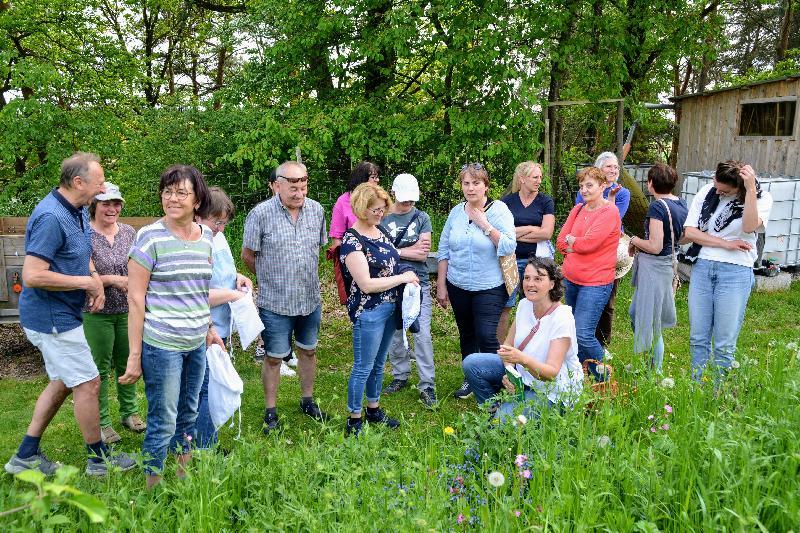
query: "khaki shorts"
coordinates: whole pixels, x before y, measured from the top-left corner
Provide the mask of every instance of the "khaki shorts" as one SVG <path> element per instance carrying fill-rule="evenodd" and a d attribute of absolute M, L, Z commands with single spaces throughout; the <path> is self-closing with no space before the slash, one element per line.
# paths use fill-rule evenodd
<path fill-rule="evenodd" d="M 24 328 L 25 333 L 30 342 L 42 352 L 47 373 L 51 381 L 60 380 L 70 389 L 96 378 L 99 374 L 84 334 L 83 325 L 65 332 L 54 334 L 42 333 Z"/>

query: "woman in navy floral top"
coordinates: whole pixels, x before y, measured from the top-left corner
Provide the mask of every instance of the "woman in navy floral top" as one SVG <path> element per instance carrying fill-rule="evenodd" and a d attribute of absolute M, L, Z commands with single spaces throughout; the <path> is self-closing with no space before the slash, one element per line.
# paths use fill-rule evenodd
<path fill-rule="evenodd" d="M 363 183 L 354 190 L 350 199 L 352 209 L 358 220 L 343 236 L 340 252 L 341 262 L 353 280 L 347 302 L 348 313 L 353 324 L 353 341 L 354 363 L 348 384 L 348 412 L 347 433 L 358 434 L 362 426 L 362 398 L 366 392 L 367 404 L 366 422 L 384 424 L 391 428 L 400 426 L 397 420 L 388 416 L 379 406 L 379 399 L 382 388 L 383 373 L 387 352 L 395 330 L 394 316 L 398 287 L 406 283 L 418 284 L 419 280 L 413 270 L 395 276 L 399 255 L 388 236 L 379 227 L 380 220 L 391 206 L 391 199 L 384 189 L 372 183 Z"/>

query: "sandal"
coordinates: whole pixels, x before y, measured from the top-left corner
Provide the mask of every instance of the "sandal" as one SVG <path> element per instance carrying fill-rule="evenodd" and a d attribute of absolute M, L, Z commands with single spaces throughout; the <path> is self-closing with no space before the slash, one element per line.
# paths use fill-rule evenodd
<path fill-rule="evenodd" d="M 135 432 L 140 433 L 146 430 L 146 424 L 142 420 L 138 414 L 134 414 L 127 417 L 122 420 L 122 424 L 130 430 Z"/>
<path fill-rule="evenodd" d="M 112 426 L 109 426 L 101 428 L 101 440 L 106 444 L 112 444 L 118 442 L 122 440 L 120 435 L 114 430 Z"/>

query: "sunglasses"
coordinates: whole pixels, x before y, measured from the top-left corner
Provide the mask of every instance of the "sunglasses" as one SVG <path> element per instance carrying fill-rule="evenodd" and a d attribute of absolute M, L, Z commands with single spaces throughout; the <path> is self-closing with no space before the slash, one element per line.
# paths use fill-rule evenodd
<path fill-rule="evenodd" d="M 291 178 L 284 176 L 278 175 L 277 178 L 281 178 L 292 184 L 307 182 L 308 181 L 308 177 L 307 175 L 299 178 Z"/>
<path fill-rule="evenodd" d="M 461 172 L 469 168 L 472 168 L 476 170 L 483 170 L 486 168 L 480 163 L 470 163 L 463 165 L 461 168 Z"/>

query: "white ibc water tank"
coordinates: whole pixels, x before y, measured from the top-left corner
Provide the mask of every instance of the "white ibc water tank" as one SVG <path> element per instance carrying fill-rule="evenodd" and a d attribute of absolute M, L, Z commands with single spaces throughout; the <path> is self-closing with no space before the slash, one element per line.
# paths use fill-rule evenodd
<path fill-rule="evenodd" d="M 795 177 L 768 175 L 759 175 L 758 179 L 763 190 L 769 191 L 773 199 L 773 204 L 767 228 L 764 248 L 762 259 L 774 259 L 780 266 L 800 266 L 800 177 Z M 682 195 L 690 207 L 698 191 L 713 180 L 713 171 L 687 173 L 683 174 Z"/>

